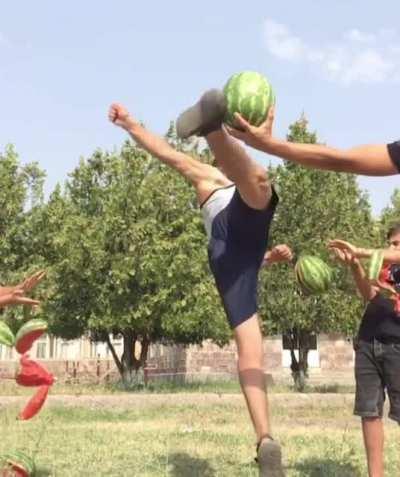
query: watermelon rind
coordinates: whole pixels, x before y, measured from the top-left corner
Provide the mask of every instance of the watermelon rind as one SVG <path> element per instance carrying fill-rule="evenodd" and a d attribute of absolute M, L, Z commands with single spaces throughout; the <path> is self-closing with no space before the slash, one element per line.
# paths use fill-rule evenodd
<path fill-rule="evenodd" d="M 2 321 L 0 321 L 0 344 L 10 347 L 14 346 L 15 341 L 15 337 L 12 331 L 6 323 Z"/>

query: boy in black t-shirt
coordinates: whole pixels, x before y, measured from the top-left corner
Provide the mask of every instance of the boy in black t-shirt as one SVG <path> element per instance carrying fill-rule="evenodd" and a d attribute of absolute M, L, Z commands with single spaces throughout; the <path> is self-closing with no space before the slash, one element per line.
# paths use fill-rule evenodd
<path fill-rule="evenodd" d="M 390 418 L 400 423 L 400 311 L 398 307 L 400 292 L 400 264 L 386 262 L 379 280 L 386 291 L 390 290 L 389 296 L 367 279 L 365 272 L 359 260 L 359 256 L 365 256 L 368 252 L 341 241 L 332 241 L 329 246 L 335 253 L 338 259 L 350 267 L 359 292 L 367 304 L 355 343 L 355 368 L 356 392 L 354 413 L 362 417 L 362 427 L 368 463 L 369 477 L 380 477 L 384 475 L 383 452 L 384 435 L 382 417 L 386 391 L 390 402 Z M 400 224 L 391 228 L 388 233 L 389 248 L 385 250 L 385 255 L 394 258 L 400 254 Z"/>

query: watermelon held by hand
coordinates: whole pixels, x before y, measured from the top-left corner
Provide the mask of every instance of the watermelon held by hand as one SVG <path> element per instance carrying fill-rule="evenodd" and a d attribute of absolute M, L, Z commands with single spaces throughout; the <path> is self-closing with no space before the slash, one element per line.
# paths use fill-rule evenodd
<path fill-rule="evenodd" d="M 10 347 L 14 345 L 15 341 L 15 337 L 12 331 L 8 326 L 7 324 L 2 321 L 0 321 L 0 344 Z"/>
<path fill-rule="evenodd" d="M 373 280 L 374 281 L 378 280 L 380 275 L 383 264 L 383 251 L 380 249 L 376 250 L 374 250 L 371 256 L 369 264 L 368 275 L 369 280 Z"/>
<path fill-rule="evenodd" d="M 332 270 L 323 260 L 318 257 L 310 255 L 302 255 L 298 260 L 295 266 L 295 274 L 296 280 L 302 290 L 306 294 L 321 294 L 327 292 L 332 282 Z"/>
<path fill-rule="evenodd" d="M 15 342 L 15 346 L 18 353 L 23 354 L 27 352 L 31 347 L 35 340 L 37 340 L 40 336 L 46 332 L 47 328 L 47 322 L 43 320 L 39 319 L 32 319 L 25 323 L 19 330 L 16 336 Z"/>
<path fill-rule="evenodd" d="M 273 90 L 268 80 L 262 75 L 256 72 L 250 71 L 245 71 L 233 75 L 227 82 L 223 90 L 226 101 L 226 105 L 227 111 L 224 120 L 230 126 L 235 127 L 235 113 L 239 113 L 247 121 L 254 126 L 259 126 L 264 122 L 267 116 L 269 108 L 275 103 L 275 98 Z"/>

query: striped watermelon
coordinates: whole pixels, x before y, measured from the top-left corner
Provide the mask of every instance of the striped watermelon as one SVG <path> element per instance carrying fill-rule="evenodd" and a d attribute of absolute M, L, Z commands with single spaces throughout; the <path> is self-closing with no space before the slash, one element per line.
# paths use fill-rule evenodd
<path fill-rule="evenodd" d="M 371 280 L 378 280 L 383 264 L 383 251 L 379 249 L 378 250 L 374 250 L 371 256 L 369 264 L 368 277 Z"/>
<path fill-rule="evenodd" d="M 257 126 L 263 123 L 267 116 L 270 106 L 274 104 L 275 98 L 272 88 L 268 80 L 259 73 L 251 71 L 247 71 L 235 74 L 227 81 L 224 89 L 224 93 L 227 104 L 227 111 L 224 120 L 227 124 L 234 126 L 234 113 L 238 112 L 245 119 L 252 125 Z"/>
<path fill-rule="evenodd" d="M 8 326 L 7 324 L 2 321 L 0 321 L 0 344 L 2 344 L 6 346 L 11 347 L 14 345 L 15 341 L 15 337 L 12 331 Z"/>
<path fill-rule="evenodd" d="M 8 475 L 18 477 L 33 477 L 35 473 L 35 464 L 33 459 L 22 451 L 14 451 L 6 454 L 0 457 L 0 461 L 1 465 L 0 471 L 4 471 L 4 475 Z"/>
<path fill-rule="evenodd" d="M 299 258 L 295 266 L 295 274 L 296 280 L 303 292 L 307 294 L 320 294 L 326 292 L 330 287 L 332 279 L 332 270 L 323 260 L 318 257 L 309 255 L 301 255 Z"/>
<path fill-rule="evenodd" d="M 42 334 L 46 332 L 47 328 L 47 322 L 43 320 L 39 319 L 31 319 L 22 326 L 19 330 L 16 336 L 15 343 L 16 349 L 18 353 L 23 354 L 27 352 L 31 347 L 35 340 L 39 338 Z"/>

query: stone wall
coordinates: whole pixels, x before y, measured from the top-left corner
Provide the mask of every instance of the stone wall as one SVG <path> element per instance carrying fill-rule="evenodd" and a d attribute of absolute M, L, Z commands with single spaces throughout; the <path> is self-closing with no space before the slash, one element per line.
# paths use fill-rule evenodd
<path fill-rule="evenodd" d="M 235 377 L 237 373 L 237 356 L 236 347 L 233 341 L 223 348 L 207 341 L 201 346 L 175 346 L 153 345 L 150 350 L 144 377 L 150 380 L 158 378 L 174 379 L 178 377 L 182 380 Z M 351 341 L 340 335 L 320 335 L 318 339 L 319 366 L 310 369 L 310 379 L 316 381 L 352 382 L 352 378 L 354 362 L 354 354 Z M 118 379 L 119 374 L 112 359 L 98 358 L 96 359 L 56 359 L 38 360 L 61 381 L 98 382 L 112 381 Z M 264 340 L 265 362 L 265 371 L 274 382 L 291 382 L 290 368 L 283 366 L 283 357 L 282 340 L 280 336 L 272 336 Z M 14 377 L 18 356 L 13 356 L 10 360 L 0 360 L 0 378 Z"/>

